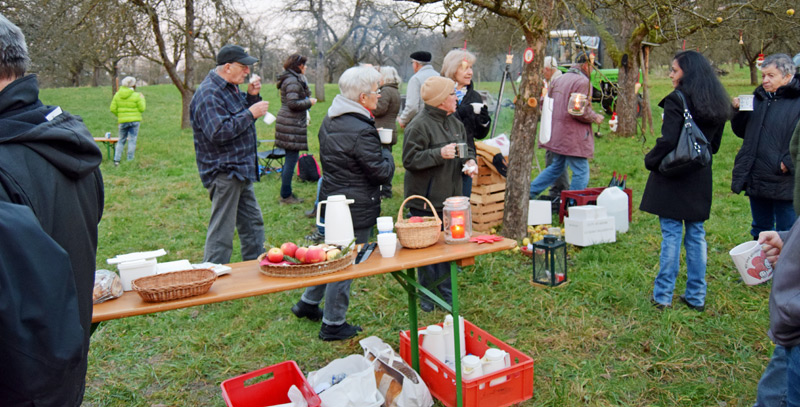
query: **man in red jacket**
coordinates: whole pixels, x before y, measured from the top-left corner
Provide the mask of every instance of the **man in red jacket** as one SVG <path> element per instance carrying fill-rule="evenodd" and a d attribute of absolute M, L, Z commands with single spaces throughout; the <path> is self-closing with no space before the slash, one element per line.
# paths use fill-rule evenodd
<path fill-rule="evenodd" d="M 592 87 L 589 79 L 592 67 L 591 57 L 583 51 L 576 59 L 577 65 L 573 67 L 553 83 L 549 91 L 549 96 L 554 99 L 554 107 L 552 115 L 552 134 L 550 140 L 541 146 L 554 154 L 552 164 L 548 166 L 531 182 L 530 191 L 530 198 L 534 199 L 555 182 L 568 165 L 573 173 L 570 189 L 577 190 L 586 189 L 589 179 L 589 170 L 588 159 L 593 156 L 594 145 L 592 123 L 602 123 L 604 116 L 595 112 L 591 108 L 591 99 Z M 584 107 L 576 112 L 570 105 L 570 95 L 575 93 L 587 95 L 587 101 Z"/>

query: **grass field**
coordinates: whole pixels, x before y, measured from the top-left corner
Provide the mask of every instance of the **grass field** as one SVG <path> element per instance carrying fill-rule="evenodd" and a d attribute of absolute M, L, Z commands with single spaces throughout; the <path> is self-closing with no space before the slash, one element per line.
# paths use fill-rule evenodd
<path fill-rule="evenodd" d="M 535 360 L 534 397 L 523 406 L 589 406 L 644 405 L 741 406 L 753 404 L 757 382 L 773 349 L 767 335 L 769 285 L 750 287 L 742 285 L 726 251 L 749 238 L 750 213 L 747 198 L 730 193 L 732 161 L 742 142 L 728 128 L 714 163 L 714 201 L 711 218 L 706 224 L 708 247 L 708 299 L 705 313 L 700 314 L 681 306 L 659 313 L 648 302 L 657 267 L 661 235 L 656 217 L 636 210 L 648 173 L 643 166 L 643 157 L 657 137 L 627 138 L 609 135 L 596 140 L 596 156 L 591 162 L 591 186 L 606 186 L 613 170 L 628 175 L 628 184 L 634 191 L 633 221 L 629 233 L 619 236 L 617 243 L 569 250 L 569 285 L 555 290 L 530 287 L 531 264 L 525 257 L 510 252 L 479 257 L 474 267 L 466 267 L 458 281 L 464 317 L 530 356 Z M 92 336 L 85 406 L 223 406 L 219 385 L 223 380 L 285 360 L 295 360 L 305 372 L 321 368 L 335 358 L 361 352 L 357 339 L 330 344 L 317 339 L 319 324 L 297 320 L 288 310 L 302 293 L 296 291 L 106 322 Z M 97 268 L 109 268 L 106 259 L 122 253 L 165 248 L 169 254 L 159 260 L 201 260 L 211 201 L 197 176 L 191 131 L 179 129 L 180 98 L 173 86 L 153 86 L 140 89 L 147 97 L 148 108 L 141 126 L 135 160 L 115 168 L 107 158 L 102 166 L 106 190 L 106 206 L 100 229 Z M 362 325 L 366 335 L 377 335 L 397 348 L 399 330 L 408 328 L 404 290 L 388 275 L 354 280 L 348 321 Z M 270 242 L 299 241 L 314 228 L 302 214 L 310 205 L 278 206 L 279 178 L 272 173 L 255 186 Z M 116 129 L 114 118 L 107 109 L 111 96 L 109 88 L 43 89 L 41 99 L 82 116 L 95 137 Z M 731 95 L 751 92 L 746 72 L 730 68 L 734 72 L 723 79 Z M 382 214 L 396 216 L 401 200 L 403 170 L 399 165 L 394 179 L 395 197 L 383 203 Z M 309 139 L 312 153 L 319 152 L 315 134 L 330 102 L 314 105 Z M 667 78 L 656 78 L 652 87 L 654 105 L 671 90 Z M 295 193 L 310 203 L 314 200 L 315 184 L 294 182 Z M 272 103 L 271 112 L 278 112 L 279 98 L 273 85 L 264 85 L 263 96 Z M 442 321 L 442 311 L 421 315 L 421 325 Z M 258 121 L 259 139 L 272 139 L 274 129 Z M 511 112 L 505 112 L 497 132 L 508 131 Z M 483 83 L 482 87 L 496 94 L 499 84 Z M 684 276 L 678 278 L 676 295 L 683 292 Z M 236 241 L 233 261 L 241 260 Z M 337 88 L 329 84 L 329 102 Z M 653 113 L 659 128 L 660 108 Z M 393 149 L 398 164 L 400 148 Z"/>

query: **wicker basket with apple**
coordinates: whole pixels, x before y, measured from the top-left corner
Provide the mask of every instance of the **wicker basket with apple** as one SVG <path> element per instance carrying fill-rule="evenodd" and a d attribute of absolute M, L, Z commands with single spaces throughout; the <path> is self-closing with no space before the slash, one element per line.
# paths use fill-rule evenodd
<path fill-rule="evenodd" d="M 404 205 L 411 199 L 422 199 L 427 203 L 429 208 L 434 208 L 431 202 L 423 196 L 415 195 L 411 195 L 403 201 L 399 209 L 397 219 L 395 226 L 397 237 L 403 247 L 413 249 L 424 248 L 435 244 L 439 239 L 442 223 L 436 211 L 432 210 L 434 216 L 430 217 L 424 217 L 414 216 L 407 219 L 403 218 Z"/>
<path fill-rule="evenodd" d="M 344 269 L 352 264 L 357 252 L 351 249 L 354 245 L 343 246 L 323 244 L 306 247 L 299 247 L 292 242 L 283 243 L 280 248 L 273 247 L 258 257 L 260 270 L 263 274 L 274 277 L 300 277 L 313 276 L 331 273 Z"/>

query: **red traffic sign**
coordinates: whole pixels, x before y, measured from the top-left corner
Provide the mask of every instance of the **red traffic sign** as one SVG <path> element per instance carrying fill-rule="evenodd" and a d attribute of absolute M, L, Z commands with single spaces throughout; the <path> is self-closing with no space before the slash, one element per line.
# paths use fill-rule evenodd
<path fill-rule="evenodd" d="M 529 47 L 524 52 L 524 56 L 523 54 L 524 60 L 527 63 L 533 62 L 532 61 L 534 57 L 534 51 L 533 49 Z"/>

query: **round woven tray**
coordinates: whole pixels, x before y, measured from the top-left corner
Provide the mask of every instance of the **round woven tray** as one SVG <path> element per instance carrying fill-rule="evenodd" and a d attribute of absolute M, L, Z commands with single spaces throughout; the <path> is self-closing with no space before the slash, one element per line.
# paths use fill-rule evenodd
<path fill-rule="evenodd" d="M 260 270 L 263 274 L 274 277 L 302 277 L 313 276 L 331 273 L 341 270 L 351 265 L 358 251 L 353 248 L 344 256 L 338 259 L 318 263 L 308 264 L 286 265 L 260 265 Z M 265 252 L 258 257 L 259 264 L 267 254 Z"/>
<path fill-rule="evenodd" d="M 439 239 L 442 223 L 434 207 L 430 201 L 423 196 L 415 195 L 411 195 L 403 201 L 399 209 L 397 218 L 398 220 L 395 225 L 397 237 L 403 247 L 413 249 L 424 248 L 435 244 Z M 423 217 L 423 222 L 409 223 L 408 220 L 403 218 L 403 212 L 404 206 L 410 199 L 422 199 L 427 203 L 434 215 L 433 217 Z"/>
<path fill-rule="evenodd" d="M 193 269 L 159 274 L 140 278 L 132 281 L 132 287 L 140 296 L 145 302 L 159 302 L 172 300 L 194 296 L 206 293 L 217 278 L 216 273 L 209 269 Z"/>

